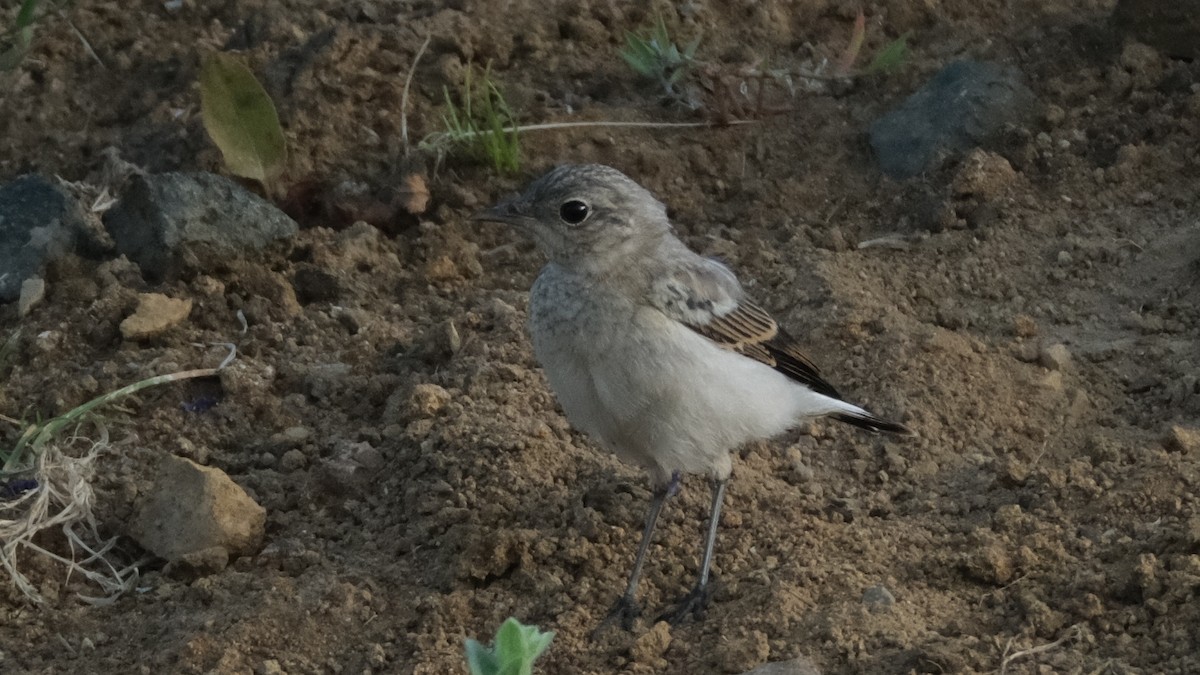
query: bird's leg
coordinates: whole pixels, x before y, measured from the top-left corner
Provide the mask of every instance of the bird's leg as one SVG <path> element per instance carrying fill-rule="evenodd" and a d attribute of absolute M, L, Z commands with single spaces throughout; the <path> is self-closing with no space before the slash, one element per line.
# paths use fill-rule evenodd
<path fill-rule="evenodd" d="M 711 565 L 724 494 L 728 479 L 711 481 L 712 499 L 699 576 L 695 587 L 673 607 L 661 615 L 658 620 L 667 621 L 673 625 L 677 624 L 692 614 L 702 615 L 708 602 L 711 590 L 708 585 Z"/>
<path fill-rule="evenodd" d="M 640 615 L 640 608 L 635 599 L 635 595 L 657 520 L 667 499 L 678 492 L 680 481 L 680 473 L 676 470 L 668 483 L 655 486 L 641 539 L 635 559 L 633 568 L 624 593 L 617 601 L 593 633 L 594 638 L 601 630 L 614 621 L 619 620 L 623 629 L 631 630 L 635 619 Z"/>

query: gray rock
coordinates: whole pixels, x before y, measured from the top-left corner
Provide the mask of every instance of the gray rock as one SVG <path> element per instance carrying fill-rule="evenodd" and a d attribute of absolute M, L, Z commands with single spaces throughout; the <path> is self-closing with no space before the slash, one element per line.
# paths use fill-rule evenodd
<path fill-rule="evenodd" d="M 896 602 L 895 598 L 888 588 L 882 585 L 876 585 L 865 590 L 862 597 L 862 601 L 871 612 L 881 612 L 889 610 Z"/>
<path fill-rule="evenodd" d="M 821 671 L 812 659 L 805 656 L 801 656 L 787 661 L 772 662 L 763 664 L 749 671 L 745 672 L 741 675 L 821 675 Z"/>
<path fill-rule="evenodd" d="M 28 174 L 0 186 L 0 302 L 11 302 L 19 298 L 22 284 L 28 278 L 40 275 L 45 263 L 72 249 L 78 233 L 83 228 L 83 215 L 77 203 L 65 192 L 54 184 L 37 175 Z"/>
<path fill-rule="evenodd" d="M 1200 0 L 1118 0 L 1112 16 L 1113 25 L 1122 32 L 1129 35 L 1169 56 L 1188 59 L 1200 58 Z"/>
<path fill-rule="evenodd" d="M 1036 98 L 1025 84 L 1019 70 L 994 64 L 965 60 L 951 63 L 940 71 L 924 86 L 912 95 L 899 107 L 873 123 L 870 130 L 870 142 L 882 170 L 892 178 L 905 179 L 935 168 L 946 158 L 987 142 L 1008 123 L 1020 123 L 1035 113 Z"/>
<path fill-rule="evenodd" d="M 230 557 L 253 554 L 260 548 L 264 533 L 266 511 L 220 469 L 200 466 L 189 460 L 169 455 L 163 459 L 153 486 L 142 504 L 132 524 L 130 534 L 139 544 L 156 555 L 169 561 L 210 570 L 218 557 L 210 550 L 219 547 Z"/>
<path fill-rule="evenodd" d="M 272 204 L 246 190 L 232 180 L 209 173 L 166 173 L 156 175 L 135 177 L 119 203 L 105 214 L 104 222 L 115 243 L 117 252 L 137 263 L 148 277 L 157 280 L 170 276 L 182 266 L 185 260 L 197 259 L 201 265 L 209 258 L 216 259 L 238 256 L 245 249 L 259 249 L 276 240 L 294 236 L 298 230 L 298 224 Z"/>

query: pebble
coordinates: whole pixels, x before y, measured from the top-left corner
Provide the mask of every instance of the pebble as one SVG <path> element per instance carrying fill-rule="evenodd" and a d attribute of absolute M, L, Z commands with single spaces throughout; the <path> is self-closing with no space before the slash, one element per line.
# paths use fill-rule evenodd
<path fill-rule="evenodd" d="M 1163 440 L 1163 444 L 1167 450 L 1195 456 L 1200 452 L 1200 429 L 1177 425 L 1173 425 L 1168 431 Z"/>
<path fill-rule="evenodd" d="M 650 630 L 640 636 L 635 640 L 630 652 L 631 659 L 636 663 L 647 665 L 656 669 L 662 669 L 668 665 L 662 657 L 671 644 L 671 626 L 666 621 L 659 621 Z"/>
<path fill-rule="evenodd" d="M 307 457 L 303 452 L 297 449 L 291 449 L 284 453 L 280 460 L 280 466 L 283 471 L 288 472 L 292 472 L 301 469 L 307 465 Z"/>
<path fill-rule="evenodd" d="M 46 285 L 44 279 L 37 277 L 32 277 L 23 281 L 20 288 L 18 303 L 18 315 L 23 318 L 29 314 L 35 306 L 41 303 L 45 296 Z"/>
<path fill-rule="evenodd" d="M 139 295 L 139 302 L 133 313 L 120 323 L 120 332 L 125 339 L 145 339 L 159 335 L 182 323 L 188 316 L 192 308 L 192 299 L 174 299 L 158 293 L 144 293 Z"/>
<path fill-rule="evenodd" d="M 1063 344 L 1057 343 L 1051 345 L 1045 346 L 1039 351 L 1038 360 L 1041 365 L 1048 369 L 1056 371 L 1065 371 L 1070 368 L 1072 361 L 1071 355 L 1069 349 Z"/>
<path fill-rule="evenodd" d="M 1200 3 L 1195 0 L 1119 0 L 1113 12 L 1112 23 L 1120 31 L 1131 35 L 1141 42 L 1174 57 L 1186 59 L 1200 58 L 1200 40 L 1196 40 L 1200 32 Z M 1129 59 L 1123 54 L 1123 61 Z"/>
<path fill-rule="evenodd" d="M 800 656 L 790 660 L 766 663 L 748 671 L 743 672 L 742 675 L 823 675 L 821 671 L 813 660 L 805 656 Z"/>
<path fill-rule="evenodd" d="M 449 392 L 439 385 L 428 383 L 420 383 L 414 387 L 408 399 L 408 410 L 411 417 L 422 418 L 433 417 L 441 411 L 451 399 Z"/>
<path fill-rule="evenodd" d="M 894 596 L 889 589 L 882 585 L 876 585 L 865 590 L 862 597 L 863 604 L 867 606 L 870 611 L 875 613 L 879 612 L 888 611 L 895 604 L 896 600 Z"/>

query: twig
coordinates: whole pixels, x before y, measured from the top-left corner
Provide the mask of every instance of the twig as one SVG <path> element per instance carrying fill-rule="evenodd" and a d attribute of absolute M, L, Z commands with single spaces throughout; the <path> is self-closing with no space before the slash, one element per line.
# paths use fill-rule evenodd
<path fill-rule="evenodd" d="M 529 131 L 553 130 L 571 128 L 704 128 L 738 125 L 755 124 L 760 120 L 732 120 L 727 122 L 718 123 L 708 122 L 636 122 L 602 121 L 563 122 L 510 126 L 500 129 L 500 133 L 521 133 Z M 464 131 L 456 133 L 438 132 L 429 135 L 421 142 L 424 146 L 431 139 L 452 138 L 459 140 L 492 134 L 493 130 L 482 130 L 478 131 Z"/>
<path fill-rule="evenodd" d="M 1012 644 L 1011 638 L 1006 645 L 1002 658 L 999 675 L 1006 675 L 1008 665 L 1013 661 L 1020 658 L 1046 652 L 1057 648 L 1072 638 L 1078 638 L 1082 636 L 1081 624 L 1075 624 L 1069 628 L 1063 636 L 1053 642 L 1008 654 Z"/>
<path fill-rule="evenodd" d="M 94 50 L 90 43 L 81 31 L 69 19 L 63 16 L 64 20 L 80 41 L 87 52 L 103 70 L 107 70 L 107 66 Z"/>
<path fill-rule="evenodd" d="M 421 45 L 416 54 L 406 78 L 402 94 L 401 109 L 402 114 L 401 125 L 401 135 L 406 155 L 409 153 L 410 147 L 408 135 L 407 114 L 408 110 L 408 100 L 410 88 L 415 72 L 417 66 L 420 60 L 431 41 L 431 34 L 429 34 Z"/>

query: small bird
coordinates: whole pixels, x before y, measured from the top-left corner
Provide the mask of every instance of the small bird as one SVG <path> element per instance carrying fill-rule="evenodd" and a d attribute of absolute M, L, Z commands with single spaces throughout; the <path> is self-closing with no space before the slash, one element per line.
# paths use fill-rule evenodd
<path fill-rule="evenodd" d="M 510 224 L 532 238 L 549 260 L 531 288 L 529 323 L 534 351 L 569 421 L 609 450 L 649 471 L 653 487 L 652 499 L 628 584 L 599 628 L 617 619 L 627 631 L 640 613 L 635 594 L 658 517 L 668 497 L 676 492 L 682 474 L 703 474 L 711 483 L 711 503 L 697 583 L 677 604 L 659 618 L 674 623 L 704 610 L 709 597 L 709 575 L 724 493 L 732 471 L 731 451 L 749 441 L 769 439 L 807 420 L 826 416 L 866 430 L 908 434 L 906 426 L 884 420 L 843 399 L 769 313 L 747 298 L 735 274 L 724 263 L 695 253 L 676 237 L 665 206 L 648 191 L 617 169 L 601 165 L 562 165 L 537 179 L 520 195 L 475 215 L 472 219 Z"/>

